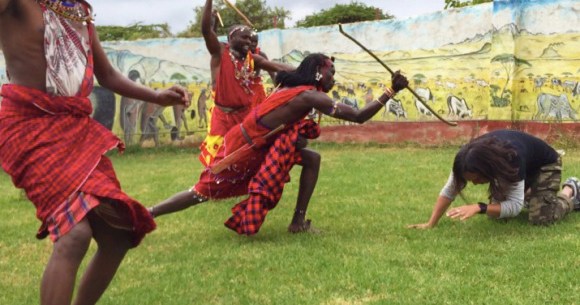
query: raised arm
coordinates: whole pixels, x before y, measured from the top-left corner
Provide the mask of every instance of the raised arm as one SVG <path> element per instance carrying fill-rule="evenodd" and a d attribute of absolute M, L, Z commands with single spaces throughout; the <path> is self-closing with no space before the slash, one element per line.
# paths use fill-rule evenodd
<path fill-rule="evenodd" d="M 208 50 L 212 57 L 221 57 L 221 43 L 219 42 L 217 34 L 214 29 L 215 25 L 217 22 L 216 17 L 214 17 L 215 12 L 213 9 L 213 0 L 206 0 L 202 16 L 201 25 L 201 30 Z M 212 25 L 212 20 L 214 21 Z"/>
<path fill-rule="evenodd" d="M 254 59 L 255 68 L 260 69 L 270 72 L 290 71 L 294 71 L 296 68 L 290 65 L 285 64 L 268 60 L 268 59 L 260 54 L 255 54 L 253 55 Z"/>
<path fill-rule="evenodd" d="M 386 105 L 387 101 L 395 95 L 399 91 L 407 87 L 408 83 L 407 79 L 397 72 L 393 75 L 392 82 L 392 89 L 388 88 L 379 98 L 369 103 L 359 110 L 350 106 L 337 102 L 335 102 L 331 109 L 323 110 L 325 109 L 318 109 L 322 112 L 333 117 L 358 123 L 364 123 L 370 119 L 381 109 Z"/>
<path fill-rule="evenodd" d="M 273 83 L 275 82 L 276 76 L 276 71 L 267 71 Z M 259 55 L 263 57 L 268 60 L 270 59 L 267 56 L 264 52 L 260 51 Z"/>
<path fill-rule="evenodd" d="M 150 88 L 137 83 L 126 77 L 113 67 L 109 61 L 104 51 L 96 34 L 95 33 L 92 45 L 94 60 L 94 74 L 101 86 L 123 96 L 158 104 L 164 106 L 181 104 L 189 107 L 189 98 L 186 90 L 178 86 L 174 86 L 166 90 L 160 91 L 156 91 Z"/>

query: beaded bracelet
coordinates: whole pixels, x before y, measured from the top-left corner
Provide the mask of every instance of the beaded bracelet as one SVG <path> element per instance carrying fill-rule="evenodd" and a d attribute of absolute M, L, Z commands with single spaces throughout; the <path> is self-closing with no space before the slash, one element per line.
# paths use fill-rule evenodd
<path fill-rule="evenodd" d="M 394 90 L 388 87 L 385 88 L 385 93 L 389 99 L 393 97 L 396 93 Z"/>

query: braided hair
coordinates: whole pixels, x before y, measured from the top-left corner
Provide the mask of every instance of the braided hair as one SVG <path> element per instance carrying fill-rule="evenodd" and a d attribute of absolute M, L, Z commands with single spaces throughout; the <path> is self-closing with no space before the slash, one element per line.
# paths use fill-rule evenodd
<path fill-rule="evenodd" d="M 319 68 L 325 65 L 327 60 L 335 61 L 334 59 L 320 53 L 313 53 L 304 58 L 296 70 L 291 72 L 285 71 L 278 72 L 276 78 L 276 83 L 280 85 L 280 87 L 294 87 L 304 85 L 310 85 L 315 86 L 319 83 L 316 78 L 316 74 L 319 70 Z"/>

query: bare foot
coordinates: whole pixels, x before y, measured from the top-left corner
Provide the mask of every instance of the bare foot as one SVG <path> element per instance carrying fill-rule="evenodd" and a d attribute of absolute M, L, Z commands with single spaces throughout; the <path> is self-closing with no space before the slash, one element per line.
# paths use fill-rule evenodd
<path fill-rule="evenodd" d="M 304 222 L 300 224 L 290 224 L 288 228 L 288 231 L 293 234 L 298 233 L 307 232 L 317 234 L 321 231 L 311 226 L 311 220 L 309 219 Z"/>

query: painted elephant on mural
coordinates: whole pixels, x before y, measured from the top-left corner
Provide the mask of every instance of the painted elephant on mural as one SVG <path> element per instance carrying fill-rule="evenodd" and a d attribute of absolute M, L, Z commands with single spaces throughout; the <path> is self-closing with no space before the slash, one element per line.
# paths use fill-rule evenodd
<path fill-rule="evenodd" d="M 538 94 L 537 103 L 537 112 L 534 117 L 534 120 L 556 119 L 556 120 L 560 121 L 568 119 L 575 120 L 577 119 L 576 115 L 577 113 L 572 107 L 568 99 L 566 93 L 559 96 L 545 93 Z"/>
<path fill-rule="evenodd" d="M 95 86 L 89 97 L 91 101 L 93 108 L 93 112 L 91 116 L 94 119 L 110 130 L 112 130 L 114 122 L 115 113 L 116 111 L 115 96 L 113 92 L 105 88 L 99 86 Z"/>

